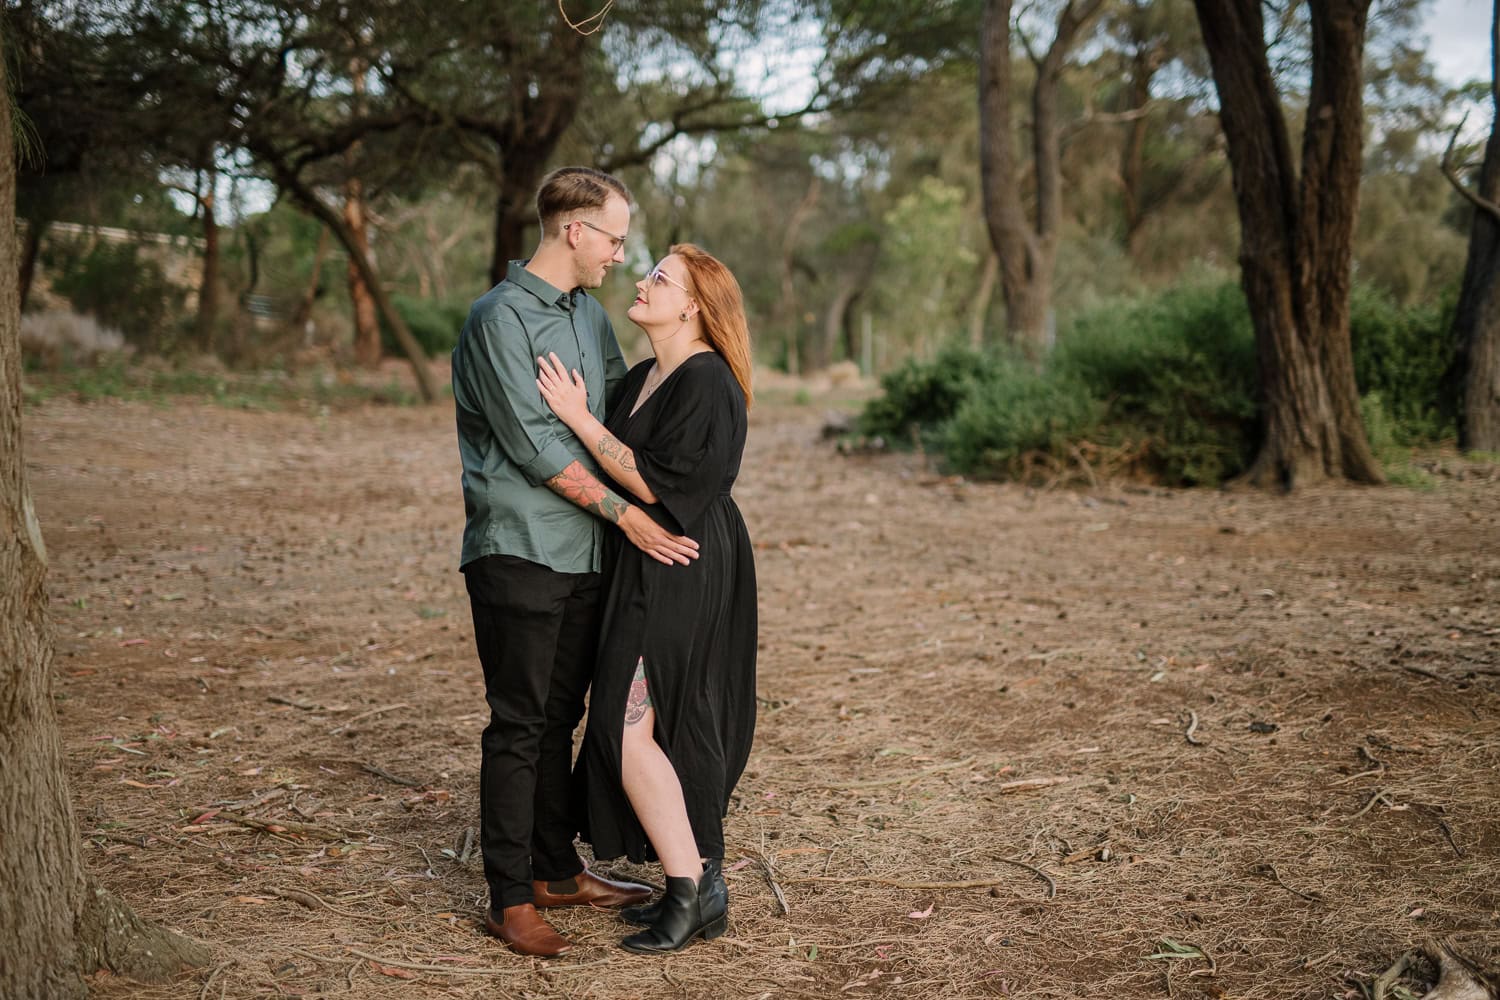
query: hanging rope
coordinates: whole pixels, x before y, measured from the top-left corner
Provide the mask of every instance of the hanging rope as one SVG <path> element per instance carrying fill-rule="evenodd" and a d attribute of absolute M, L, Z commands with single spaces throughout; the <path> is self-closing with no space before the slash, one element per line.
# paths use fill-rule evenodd
<path fill-rule="evenodd" d="M 574 22 L 569 16 L 564 8 L 564 0 L 558 0 L 558 8 L 561 15 L 570 28 L 583 35 L 590 35 L 602 29 L 605 17 L 614 5 L 615 0 L 606 0 L 604 7 L 594 14 L 578 22 Z M 587 27 L 592 23 L 593 27 Z"/>

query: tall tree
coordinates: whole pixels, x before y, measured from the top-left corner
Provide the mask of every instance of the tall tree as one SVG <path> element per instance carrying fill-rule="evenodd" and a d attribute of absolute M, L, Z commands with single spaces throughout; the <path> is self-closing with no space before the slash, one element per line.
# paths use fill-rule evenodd
<path fill-rule="evenodd" d="M 1369 0 L 1310 0 L 1311 35 L 1310 86 L 1300 165 L 1295 161 L 1280 93 L 1269 63 L 1262 0 L 1194 0 L 1213 70 L 1241 225 L 1241 279 L 1256 334 L 1264 421 L 1261 448 L 1245 478 L 1252 484 L 1291 487 L 1328 478 L 1380 483 L 1384 476 L 1371 451 L 1362 422 L 1354 375 L 1349 326 L 1352 247 L 1362 160 L 1362 62 Z"/>
<path fill-rule="evenodd" d="M 1475 189 L 1469 188 L 1451 163 L 1452 141 L 1443 160 L 1444 172 L 1457 189 L 1474 207 L 1466 266 L 1452 327 L 1456 345 L 1455 369 L 1461 389 L 1459 440 L 1461 449 L 1500 452 L 1500 0 L 1496 0 L 1491 18 L 1491 103 L 1494 115 Z"/>
<path fill-rule="evenodd" d="M 1028 41 L 1024 46 L 1035 70 L 1030 97 L 1031 166 L 1033 202 L 1028 211 L 1013 116 L 1015 76 L 1012 63 L 1012 0 L 986 0 L 981 19 L 979 63 L 980 165 L 985 215 L 1005 297 L 1007 330 L 1012 341 L 1033 359 L 1040 359 L 1048 346 L 1053 281 L 1062 219 L 1062 184 L 1059 103 L 1063 71 L 1076 47 L 1101 8 L 1104 0 L 1069 0 L 1058 14 L 1052 43 L 1040 55 Z"/>
<path fill-rule="evenodd" d="M 348 289 L 353 311 L 355 356 L 358 362 L 366 367 L 376 367 L 380 361 L 382 353 L 375 298 L 351 257 L 348 267 Z M 346 151 L 344 159 L 350 169 L 343 183 L 343 215 L 360 254 L 373 263 L 368 234 L 367 213 L 363 179 L 359 174 L 359 143 Z M 368 113 L 365 98 L 367 66 L 362 58 L 355 57 L 350 63 L 352 117 L 362 117 Z"/>
<path fill-rule="evenodd" d="M 82 998 L 87 994 L 83 976 L 103 968 L 144 981 L 165 981 L 186 965 L 203 965 L 210 956 L 202 945 L 141 921 L 126 904 L 92 880 L 83 868 L 78 825 L 69 793 L 52 692 L 53 635 L 47 619 L 46 552 L 27 482 L 22 449 L 20 374 L 18 264 L 15 239 L 0 239 L 0 575 L 7 583 L 0 591 L 0 759 L 6 762 L 0 774 L 0 975 L 0 995 L 10 997 Z M 15 233 L 15 161 L 7 59 L 0 58 L 0 233 Z M 0 51 L 10 39 L 0 14 Z"/>

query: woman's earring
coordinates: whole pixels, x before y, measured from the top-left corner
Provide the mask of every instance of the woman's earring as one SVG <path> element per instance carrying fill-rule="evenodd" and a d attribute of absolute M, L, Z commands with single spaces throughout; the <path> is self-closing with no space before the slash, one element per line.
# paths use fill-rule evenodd
<path fill-rule="evenodd" d="M 679 319 L 684 322 L 688 319 L 688 314 L 684 311 L 679 314 Z"/>

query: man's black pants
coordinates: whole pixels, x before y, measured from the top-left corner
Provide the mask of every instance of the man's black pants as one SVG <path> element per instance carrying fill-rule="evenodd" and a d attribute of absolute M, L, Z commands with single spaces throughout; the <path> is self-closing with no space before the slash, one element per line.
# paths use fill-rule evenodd
<path fill-rule="evenodd" d="M 574 847 L 573 795 L 570 778 L 573 733 L 585 711 L 585 698 L 594 670 L 601 606 L 600 574 L 567 574 L 512 556 L 490 555 L 463 566 L 472 612 L 477 648 L 484 675 L 490 721 L 483 733 L 480 780 L 481 848 L 492 909 L 533 902 L 532 880 L 563 881 L 578 875 L 584 866 Z"/>

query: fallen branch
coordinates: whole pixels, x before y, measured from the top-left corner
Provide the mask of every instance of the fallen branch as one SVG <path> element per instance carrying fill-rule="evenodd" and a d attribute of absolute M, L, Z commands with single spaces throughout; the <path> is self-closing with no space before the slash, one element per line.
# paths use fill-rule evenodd
<path fill-rule="evenodd" d="M 285 889 L 278 887 L 270 887 L 265 890 L 275 896 L 295 902 L 311 910 L 323 909 L 336 914 L 362 920 L 367 919 L 368 915 L 341 908 L 333 905 L 319 896 L 308 891 L 295 889 Z"/>
<path fill-rule="evenodd" d="M 1444 818 L 1438 817 L 1437 822 L 1439 827 L 1444 834 L 1457 857 L 1461 858 L 1465 856 L 1465 852 L 1462 849 L 1456 842 L 1454 835 L 1449 825 Z"/>
<path fill-rule="evenodd" d="M 284 705 L 306 711 L 311 711 L 323 707 L 318 704 L 277 695 L 268 696 L 267 701 L 271 703 Z"/>
<path fill-rule="evenodd" d="M 975 763 L 977 758 L 969 757 L 962 760 L 936 765 L 893 777 L 836 783 L 812 784 L 805 787 L 819 787 L 832 790 L 867 788 L 902 783 L 918 779 L 930 774 L 966 767 Z"/>
<path fill-rule="evenodd" d="M 986 888 L 1002 884 L 1007 880 L 1002 878 L 948 881 L 914 881 L 890 879 L 876 876 L 798 876 L 785 879 L 789 883 L 817 882 L 822 883 L 863 883 L 895 888 L 918 890 L 934 890 Z M 1039 868 L 1018 860 L 1001 858 L 995 860 L 1000 863 L 1016 866 L 1032 873 L 1047 884 L 1046 899 L 1054 898 L 1056 894 L 1056 884 L 1053 878 Z"/>
<path fill-rule="evenodd" d="M 761 852 L 753 852 L 754 857 L 760 867 L 778 905 L 783 915 L 789 915 L 790 910 L 783 891 L 776 880 L 773 863 Z"/>
<path fill-rule="evenodd" d="M 291 833 L 309 836 L 315 836 L 331 840 L 345 840 L 368 835 L 361 832 L 349 832 L 331 829 L 313 824 L 301 823 L 288 820 L 277 821 L 261 819 L 223 810 L 215 811 L 200 808 L 197 813 L 214 813 L 210 818 L 226 820 L 275 834 Z"/>
<path fill-rule="evenodd" d="M 1400 956 L 1392 966 L 1374 980 L 1373 985 L 1372 1000 L 1386 1000 L 1387 994 L 1391 987 L 1400 976 L 1408 967 L 1415 956 L 1414 952 L 1408 951 Z"/>
<path fill-rule="evenodd" d="M 1184 735 L 1187 743 L 1194 746 L 1202 746 L 1203 742 L 1195 738 L 1195 733 L 1199 725 L 1199 721 L 1196 711 L 1189 710 L 1190 721 Z"/>
<path fill-rule="evenodd" d="M 199 1000 L 206 1000 L 211 987 L 221 972 L 227 968 L 235 964 L 237 960 L 232 959 L 216 966 L 210 973 L 199 994 Z"/>
<path fill-rule="evenodd" d="M 1363 816 L 1379 801 L 1385 801 L 1389 806 L 1394 804 L 1388 797 L 1388 789 L 1383 788 L 1375 791 L 1369 798 L 1363 807 L 1356 813 L 1349 817 L 1349 821 L 1352 822 Z"/>
<path fill-rule="evenodd" d="M 1066 777 L 1039 777 L 1037 778 L 1021 779 L 1005 782 L 997 786 L 997 791 L 1001 794 L 1011 794 L 1049 787 L 1069 782 L 1072 778 Z"/>
<path fill-rule="evenodd" d="M 361 761 L 359 763 L 361 770 L 401 786 L 414 788 L 422 786 L 425 782 L 419 780 L 407 778 L 394 774 L 376 765 Z"/>
<path fill-rule="evenodd" d="M 387 966 L 417 971 L 437 973 L 449 975 L 483 975 L 532 974 L 535 970 L 530 962 L 515 968 L 486 967 L 474 968 L 447 967 L 408 962 L 395 959 L 390 959 L 352 948 L 346 948 L 349 954 Z M 607 960 L 594 962 L 552 966 L 558 969 L 565 968 L 569 970 L 609 964 Z"/>
<path fill-rule="evenodd" d="M 1312 901 L 1322 901 L 1321 895 L 1314 893 L 1310 894 L 1302 892 L 1286 884 L 1281 878 L 1274 865 L 1266 863 L 1255 866 L 1256 873 L 1264 875 L 1269 878 L 1282 888 L 1291 893 L 1305 900 Z"/>
<path fill-rule="evenodd" d="M 405 708 L 412 708 L 408 703 L 399 703 L 366 711 L 351 718 L 341 725 L 329 731 L 330 735 L 336 735 L 355 723 L 364 719 L 370 717 Z"/>

